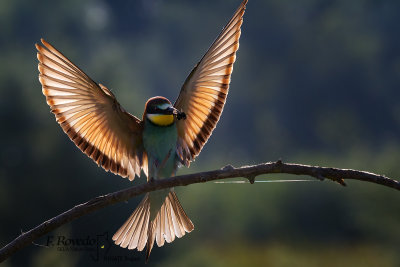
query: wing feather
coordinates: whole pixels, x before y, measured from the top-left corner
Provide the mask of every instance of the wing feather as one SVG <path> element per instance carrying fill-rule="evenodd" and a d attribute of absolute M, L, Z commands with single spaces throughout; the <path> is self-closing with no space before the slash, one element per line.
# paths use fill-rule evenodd
<path fill-rule="evenodd" d="M 136 117 L 126 112 L 120 105 L 111 91 L 102 85 L 96 83 L 68 59 L 51 45 L 42 39 L 42 45 L 36 45 L 38 52 L 37 56 L 39 61 L 38 68 L 40 73 L 39 80 L 42 85 L 42 91 L 46 98 L 47 102 L 61 127 L 78 148 L 106 170 L 133 180 L 135 175 L 140 176 L 141 168 L 148 169 L 144 164 L 144 154 L 142 144 L 142 135 L 143 123 Z"/>
<path fill-rule="evenodd" d="M 198 155 L 210 136 L 218 121 L 222 112 L 228 92 L 231 75 L 236 57 L 236 52 L 239 47 L 239 40 L 241 33 L 241 27 L 246 6 L 248 0 L 244 0 L 227 24 L 203 57 L 188 76 L 175 103 L 176 108 L 186 113 L 186 120 L 180 120 L 177 122 L 179 138 L 178 143 L 178 154 L 181 158 L 183 163 L 187 166 Z"/>

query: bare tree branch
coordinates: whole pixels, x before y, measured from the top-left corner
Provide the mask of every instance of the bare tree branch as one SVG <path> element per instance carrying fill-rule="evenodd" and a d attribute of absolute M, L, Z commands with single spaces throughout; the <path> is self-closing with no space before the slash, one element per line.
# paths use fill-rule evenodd
<path fill-rule="evenodd" d="M 125 201 L 135 196 L 160 189 L 179 186 L 184 186 L 192 184 L 237 177 L 244 177 L 248 179 L 250 183 L 254 183 L 255 177 L 262 174 L 283 173 L 297 175 L 306 175 L 314 177 L 320 180 L 327 178 L 339 183 L 345 186 L 343 179 L 351 179 L 374 183 L 400 190 L 400 182 L 377 174 L 367 172 L 348 169 L 343 169 L 296 164 L 284 163 L 280 160 L 276 162 L 270 162 L 252 166 L 247 166 L 236 168 L 229 165 L 219 170 L 179 176 L 151 181 L 141 185 L 135 186 L 116 192 L 94 198 L 85 203 L 76 206 L 44 222 L 27 232 L 22 233 L 15 239 L 0 250 L 0 262 L 5 260 L 17 251 L 30 244 L 36 239 L 77 218 L 89 213 L 119 202 Z"/>

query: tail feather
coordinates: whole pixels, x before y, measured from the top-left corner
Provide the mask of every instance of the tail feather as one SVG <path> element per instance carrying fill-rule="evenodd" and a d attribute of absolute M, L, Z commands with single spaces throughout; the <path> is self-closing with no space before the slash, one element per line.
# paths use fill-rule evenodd
<path fill-rule="evenodd" d="M 113 239 L 117 245 L 121 245 L 123 247 L 122 243 L 125 239 L 126 234 L 128 230 L 132 225 L 137 214 L 142 210 L 142 206 L 140 204 L 138 207 L 120 228 L 120 229 L 114 234 Z"/>
<path fill-rule="evenodd" d="M 137 251 L 142 251 L 144 249 L 147 239 L 145 238 L 147 233 L 147 228 L 149 220 L 149 216 L 150 212 L 149 211 L 147 212 L 143 212 L 140 216 L 140 220 L 136 227 L 135 231 L 134 231 L 128 249 L 133 249 L 137 248 L 139 250 Z M 145 205 L 148 210 L 150 209 L 149 205 Z"/>
<path fill-rule="evenodd" d="M 148 235 L 148 239 L 146 253 L 146 263 L 147 263 L 150 256 L 151 251 L 154 245 L 155 233 L 155 227 L 154 220 L 153 222 L 149 222 L 148 228 L 149 227 Z"/>
<path fill-rule="evenodd" d="M 181 238 L 185 233 L 182 226 L 181 225 L 178 216 L 175 211 L 172 203 L 169 199 L 168 197 L 166 201 L 171 203 L 168 205 L 167 206 L 168 214 L 170 214 L 169 218 L 170 220 L 170 226 L 172 226 L 176 237 Z"/>
<path fill-rule="evenodd" d="M 154 223 L 156 226 L 155 225 L 156 233 L 156 240 L 158 247 L 160 247 L 164 245 L 163 231 L 162 233 L 161 229 L 161 225 L 165 225 L 163 224 L 161 224 L 161 220 L 160 217 L 162 216 L 157 216 Z"/>
<path fill-rule="evenodd" d="M 139 235 L 143 222 L 146 212 L 143 212 L 145 207 L 144 208 L 145 204 L 138 209 L 138 213 L 133 217 L 132 222 L 129 226 L 129 228 L 126 228 L 126 233 L 125 235 L 126 237 L 121 244 L 121 247 L 125 248 L 128 247 L 128 249 L 133 249 L 137 247 Z"/>
<path fill-rule="evenodd" d="M 141 232 L 137 249 L 139 250 L 137 251 L 142 251 L 146 245 L 147 241 L 148 231 L 150 225 L 149 224 L 150 213 L 149 211 L 146 215 L 146 218 L 142 226 Z M 148 209 L 150 210 L 150 206 Z"/>
<path fill-rule="evenodd" d="M 153 223 L 154 223 L 156 234 L 155 234 L 157 245 L 160 247 L 164 245 L 164 242 L 170 243 L 174 241 L 175 237 L 179 238 L 190 232 L 195 228 L 193 224 L 184 211 L 175 193 L 176 192 L 171 191 L 168 195 L 166 199 L 156 217 Z"/>
<path fill-rule="evenodd" d="M 147 243 L 146 262 L 148 260 L 155 241 L 159 247 L 163 246 L 165 242 L 170 243 L 174 241 L 176 237 L 180 238 L 194 229 L 194 225 L 188 217 L 180 204 L 175 192 L 170 191 L 160 209 L 154 219 L 155 220 L 150 221 L 150 200 L 151 196 L 148 192 L 143 200 L 128 219 L 114 235 L 112 239 L 118 245 L 124 248 L 135 249 L 142 251 Z"/>
<path fill-rule="evenodd" d="M 147 227 L 149 220 L 150 208 L 149 195 L 147 193 L 139 205 L 128 219 L 120 228 L 114 235 L 112 238 L 116 245 L 119 245 L 124 248 L 133 249 L 137 248 L 140 252 L 144 248 L 147 240 Z"/>
<path fill-rule="evenodd" d="M 130 229 L 131 229 L 133 224 L 135 223 L 135 220 L 137 220 L 137 215 L 142 211 L 143 207 L 144 206 L 140 205 L 138 207 L 132 214 L 128 219 L 115 234 L 114 233 L 113 239 L 117 245 L 119 245 L 124 248 L 127 246 L 125 243 L 130 240 L 127 238 L 127 234 L 129 230 Z"/>
<path fill-rule="evenodd" d="M 175 213 L 179 219 L 180 223 L 180 225 L 184 228 L 185 232 L 190 233 L 193 229 L 194 231 L 194 226 L 191 220 L 189 219 L 180 203 L 175 193 L 176 192 L 171 192 L 168 196 L 169 199 L 170 197 L 170 203 L 171 201 Z M 183 235 L 185 234 L 184 232 Z"/>
<path fill-rule="evenodd" d="M 167 200 L 165 203 L 164 201 L 165 219 L 165 239 L 167 243 L 170 243 L 174 241 L 175 239 L 175 234 L 171 217 L 170 205 L 169 204 Z"/>

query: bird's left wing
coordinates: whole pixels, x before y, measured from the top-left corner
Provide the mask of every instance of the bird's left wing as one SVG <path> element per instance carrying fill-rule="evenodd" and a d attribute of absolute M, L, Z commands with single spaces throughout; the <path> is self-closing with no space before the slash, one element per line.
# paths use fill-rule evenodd
<path fill-rule="evenodd" d="M 244 0 L 241 4 L 228 23 L 200 61 L 188 76 L 174 105 L 179 110 L 185 112 L 187 119 L 177 121 L 179 139 L 178 142 L 178 154 L 186 166 L 198 155 L 210 136 L 218 121 L 223 109 L 228 92 L 231 75 L 236 57 L 236 52 L 239 47 L 239 39 L 241 32 L 241 27 L 246 6 L 248 0 Z"/>
<path fill-rule="evenodd" d="M 142 168 L 147 176 L 147 161 L 142 146 L 142 122 L 136 117 L 125 111 L 120 105 L 111 91 L 102 85 L 95 82 L 62 54 L 51 45 L 42 39 L 43 46 L 36 44 L 39 63 L 38 68 L 40 72 L 39 79 L 42 85 L 42 91 L 58 122 L 64 131 L 80 150 L 95 161 L 98 165 L 103 167 L 106 171 L 110 171 L 123 177 L 129 176 L 130 181 L 134 179 L 135 175 L 139 176 Z"/>

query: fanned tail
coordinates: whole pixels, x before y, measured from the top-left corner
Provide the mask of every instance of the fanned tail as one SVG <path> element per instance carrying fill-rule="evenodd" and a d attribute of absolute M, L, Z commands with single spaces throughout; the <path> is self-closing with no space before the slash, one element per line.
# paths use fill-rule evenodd
<path fill-rule="evenodd" d="M 149 221 L 150 215 L 150 196 L 148 192 L 143 200 L 124 224 L 114 235 L 112 239 L 116 242 L 114 243 L 124 248 L 133 249 L 137 248 L 138 251 L 142 251 L 147 242 L 146 263 L 148 260 L 155 241 L 159 247 L 163 246 L 165 242 L 169 243 L 175 240 L 175 236 L 179 238 L 190 232 L 194 229 L 194 225 L 188 217 L 182 207 L 174 191 L 170 191 L 169 193 L 153 221 Z"/>
<path fill-rule="evenodd" d="M 137 248 L 138 251 L 142 251 L 146 244 L 147 240 L 150 212 L 150 203 L 149 194 L 147 193 L 139 205 L 128 219 L 113 236 L 112 239 L 116 244 L 124 248 L 133 249 Z"/>
<path fill-rule="evenodd" d="M 194 226 L 191 220 L 189 219 L 181 205 L 174 191 L 170 191 L 163 204 L 155 219 L 151 223 L 151 228 L 149 225 L 149 241 L 147 246 L 146 261 L 147 261 L 150 255 L 153 246 L 155 240 L 158 247 L 163 246 L 165 242 L 170 243 L 174 241 L 176 237 L 180 238 L 194 229 Z"/>

